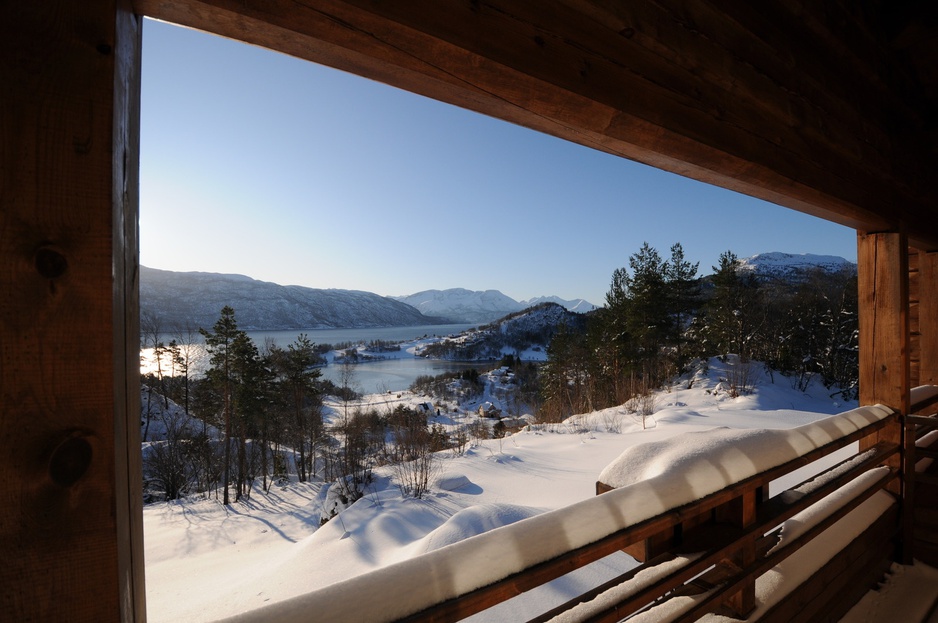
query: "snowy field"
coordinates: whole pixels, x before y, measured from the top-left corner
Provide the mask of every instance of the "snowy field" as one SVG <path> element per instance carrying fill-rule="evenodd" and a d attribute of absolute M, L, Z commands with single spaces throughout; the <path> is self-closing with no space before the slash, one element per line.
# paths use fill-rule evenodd
<path fill-rule="evenodd" d="M 212 621 L 307 593 L 397 563 L 486 531 L 593 497 L 598 474 L 627 448 L 643 442 L 663 440 L 682 433 L 725 427 L 737 429 L 790 429 L 855 407 L 832 398 L 823 386 L 813 386 L 808 394 L 796 391 L 784 376 L 759 376 L 753 393 L 732 398 L 720 363 L 714 360 L 656 395 L 654 414 L 643 421 L 622 407 L 579 416 L 559 425 L 529 428 L 504 439 L 484 441 L 468 448 L 462 457 L 450 451 L 441 452 L 436 483 L 423 500 L 403 499 L 390 471 L 377 470 L 375 482 L 363 499 L 320 528 L 323 501 L 320 483 L 292 483 L 273 487 L 268 495 L 256 488 L 249 499 L 226 508 L 214 499 L 190 498 L 184 501 L 147 505 L 144 510 L 148 620 L 153 621 Z M 902 595 L 908 582 L 938 584 L 935 571 L 920 566 L 899 569 L 885 590 L 875 594 L 848 622 L 873 621 L 895 620 L 896 605 L 889 595 Z M 608 563 L 595 563 L 572 579 L 561 578 L 528 599 L 540 605 L 563 601 L 571 584 L 599 581 L 633 564 L 624 554 Z M 393 408 L 393 403 L 419 404 L 428 398 L 406 393 L 369 396 L 363 400 L 379 408 Z M 508 621 L 524 616 L 524 597 L 475 620 Z M 400 578 L 401 590 L 407 590 L 406 578 Z"/>

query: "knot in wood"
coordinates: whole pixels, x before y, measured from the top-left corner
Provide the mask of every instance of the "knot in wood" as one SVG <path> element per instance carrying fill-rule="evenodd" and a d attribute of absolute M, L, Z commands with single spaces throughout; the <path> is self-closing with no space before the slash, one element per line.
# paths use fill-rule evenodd
<path fill-rule="evenodd" d="M 36 252 L 35 259 L 35 266 L 40 275 L 48 279 L 55 279 L 64 275 L 68 268 L 68 262 L 64 255 L 54 249 L 47 247 L 42 247 Z"/>
<path fill-rule="evenodd" d="M 76 483 L 86 472 L 90 466 L 93 452 L 90 443 L 82 436 L 72 435 L 60 443 L 53 451 L 49 464 L 49 473 L 53 482 L 62 487 L 69 487 Z"/>

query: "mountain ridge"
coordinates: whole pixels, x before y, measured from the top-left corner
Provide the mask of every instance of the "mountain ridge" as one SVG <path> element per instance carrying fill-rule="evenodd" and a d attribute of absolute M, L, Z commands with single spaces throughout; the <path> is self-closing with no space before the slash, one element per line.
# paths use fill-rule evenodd
<path fill-rule="evenodd" d="M 545 302 L 556 303 L 575 313 L 584 313 L 597 307 L 583 299 L 565 300 L 555 296 L 544 296 L 518 301 L 496 290 L 473 291 L 463 288 L 452 288 L 444 290 L 431 289 L 408 295 L 392 297 L 397 300 L 413 306 L 422 313 L 449 318 L 455 322 L 468 323 L 490 323 L 507 315 L 521 311 Z"/>
<path fill-rule="evenodd" d="M 235 309 L 240 327 L 247 330 L 277 330 L 416 326 L 448 323 L 485 324 L 546 302 L 557 303 L 571 312 L 586 313 L 598 307 L 582 299 L 566 300 L 556 296 L 544 296 L 518 301 L 494 289 L 474 291 L 463 288 L 431 289 L 404 296 L 387 297 L 359 290 L 320 289 L 262 281 L 245 275 L 194 271 L 176 272 L 140 266 L 140 293 L 142 317 L 155 319 L 164 331 L 188 326 L 209 328 L 216 321 L 223 306 L 230 305 Z M 856 271 L 856 264 L 839 256 L 769 252 L 737 260 L 740 269 L 768 279 L 798 279 L 817 269 L 833 272 Z"/>
<path fill-rule="evenodd" d="M 176 272 L 140 266 L 140 296 L 141 318 L 152 318 L 163 330 L 179 329 L 188 326 L 210 328 L 218 318 L 222 307 L 229 305 L 234 308 L 240 329 L 249 330 L 278 330 L 415 326 L 445 323 L 446 319 L 425 316 L 411 306 L 370 292 L 335 289 L 317 289 L 292 285 L 286 286 L 254 279 L 245 275 L 201 272 Z"/>
<path fill-rule="evenodd" d="M 593 309 L 592 305 L 582 299 L 567 302 L 553 295 L 519 302 L 496 290 L 472 291 L 462 288 L 443 290 L 428 290 L 404 297 L 387 297 L 365 291 L 341 289 L 320 289 L 262 281 L 242 274 L 195 271 L 178 272 L 140 266 L 140 293 L 141 317 L 157 324 L 159 330 L 177 330 L 188 326 L 208 328 L 214 324 L 225 304 L 234 308 L 240 328 L 247 330 L 281 330 L 415 326 L 450 323 L 485 324 L 544 302 L 554 302 L 579 313 Z"/>
<path fill-rule="evenodd" d="M 851 271 L 856 273 L 856 264 L 840 256 L 809 254 L 795 254 L 779 252 L 767 252 L 738 260 L 738 266 L 743 270 L 764 278 L 789 278 L 801 276 L 808 272 L 819 269 L 829 272 Z"/>

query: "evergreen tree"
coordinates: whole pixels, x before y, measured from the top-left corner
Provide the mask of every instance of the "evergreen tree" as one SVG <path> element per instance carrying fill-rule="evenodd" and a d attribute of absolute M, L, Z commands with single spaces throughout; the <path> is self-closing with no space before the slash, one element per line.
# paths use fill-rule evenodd
<path fill-rule="evenodd" d="M 713 352 L 723 355 L 734 353 L 738 355 L 742 361 L 749 361 L 756 343 L 757 330 L 762 324 L 762 311 L 760 286 L 755 276 L 751 273 L 742 273 L 739 268 L 739 262 L 737 256 L 729 250 L 720 255 L 719 266 L 713 267 L 713 294 L 706 306 L 705 336 L 706 336 L 705 352 Z"/>
<path fill-rule="evenodd" d="M 660 378 L 659 362 L 662 348 L 672 340 L 675 333 L 675 321 L 669 309 L 669 295 L 666 279 L 667 266 L 658 252 L 646 242 L 637 253 L 630 256 L 629 263 L 632 273 L 628 283 L 627 296 L 628 300 L 626 325 L 638 348 L 637 360 L 641 377 L 651 384 L 656 384 Z"/>
<path fill-rule="evenodd" d="M 542 370 L 543 411 L 549 421 L 558 422 L 568 415 L 588 410 L 591 404 L 586 387 L 586 371 L 588 355 L 582 335 L 572 331 L 563 324 L 554 335 L 547 349 L 548 360 Z"/>
<path fill-rule="evenodd" d="M 261 435 L 262 431 L 266 431 L 271 377 L 259 355 L 258 349 L 249 336 L 243 331 L 238 331 L 232 344 L 233 364 L 232 368 L 234 384 L 233 400 L 235 407 L 232 411 L 233 422 L 237 429 L 237 446 L 236 501 L 249 494 L 259 466 L 266 473 L 267 465 L 265 445 L 267 435 Z M 256 443 L 257 437 L 263 437 L 261 444 Z M 253 440 L 249 448 L 248 439 Z"/>
<path fill-rule="evenodd" d="M 236 356 L 235 347 L 236 338 L 243 332 L 238 329 L 233 308 L 225 305 L 211 332 L 200 328 L 200 332 L 204 337 L 207 350 L 210 356 L 210 367 L 206 372 L 206 378 L 214 386 L 221 401 L 223 430 L 223 502 L 226 506 L 230 503 L 229 498 L 231 442 L 234 401 Z"/>
<path fill-rule="evenodd" d="M 317 382 L 321 375 L 321 371 L 313 366 L 319 361 L 314 346 L 306 334 L 301 334 L 285 349 L 274 346 L 269 355 L 272 368 L 278 378 L 279 392 L 290 414 L 290 426 L 293 449 L 298 453 L 297 472 L 299 480 L 303 482 L 311 478 L 315 470 L 315 449 L 323 433 L 321 413 L 321 399 L 318 389 Z"/>
<path fill-rule="evenodd" d="M 699 263 L 691 263 L 685 259 L 683 248 L 680 243 L 675 243 L 671 248 L 671 258 L 667 264 L 666 275 L 670 299 L 670 311 L 673 315 L 676 333 L 673 337 L 675 347 L 676 365 L 679 370 L 685 366 L 687 331 L 699 302 L 700 294 L 700 286 L 697 278 Z"/>

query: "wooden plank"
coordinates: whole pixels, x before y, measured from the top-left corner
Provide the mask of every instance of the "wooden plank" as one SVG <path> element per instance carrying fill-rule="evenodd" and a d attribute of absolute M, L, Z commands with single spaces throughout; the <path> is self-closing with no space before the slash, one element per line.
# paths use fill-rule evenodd
<path fill-rule="evenodd" d="M 835 28 L 805 27 L 804 8 L 773 4 L 774 16 L 767 20 L 745 2 L 667 1 L 605 5 L 574 0 L 417 0 L 405 3 L 376 3 L 365 0 L 134 0 L 138 12 L 257 44 L 355 73 L 625 157 L 869 231 L 897 227 L 902 221 L 922 224 L 913 231 L 925 248 L 938 248 L 938 219 L 935 215 L 936 190 L 924 182 L 932 172 L 925 154 L 930 147 L 918 131 L 923 116 L 879 77 L 878 68 L 843 60 L 844 34 Z M 870 61 L 879 57 L 859 49 L 859 57 Z M 871 101 L 853 95 L 862 88 Z M 903 71 L 885 80 L 902 80 Z"/>
<path fill-rule="evenodd" d="M 858 236 L 858 288 L 859 306 L 860 404 L 885 404 L 902 413 L 909 413 L 911 388 L 908 364 L 908 276 L 906 235 L 899 233 L 880 233 L 868 234 L 860 232 Z M 899 442 L 898 425 L 889 433 L 894 441 Z"/>
<path fill-rule="evenodd" d="M 799 498 L 778 496 L 760 507 L 754 519 L 743 517 L 749 524 L 748 529 L 734 528 L 725 524 L 712 524 L 694 531 L 675 552 L 707 552 L 679 570 L 659 579 L 589 619 L 591 623 L 614 622 L 634 613 L 655 599 L 680 587 L 686 582 L 715 564 L 719 564 L 739 552 L 740 544 L 759 543 L 755 550 L 760 558 L 765 556 L 775 543 L 775 536 L 761 538 L 774 527 L 817 502 L 876 465 L 885 457 L 897 452 L 897 447 L 881 444 L 874 455 L 867 458 L 836 477 L 827 479 L 824 485 Z M 638 571 L 663 561 L 664 555 L 653 562 L 633 570 L 534 619 L 532 623 L 544 621 L 579 603 L 593 599 L 600 593 L 634 576 Z M 862 499 L 867 497 L 894 476 L 886 474 Z M 831 468 L 817 477 L 824 478 L 826 473 L 836 470 L 851 459 Z M 740 587 L 745 588 L 753 577 L 741 580 Z M 746 566 L 752 566 L 758 556 L 753 556 Z M 787 555 L 802 545 L 796 544 Z M 741 565 L 733 563 L 737 572 Z"/>
<path fill-rule="evenodd" d="M 893 508 L 881 517 L 827 564 L 807 581 L 781 600 L 760 617 L 761 623 L 789 623 L 793 621 L 808 623 L 819 621 L 837 621 L 858 599 L 875 585 L 889 567 L 894 547 L 893 540 L 897 509 Z"/>
<path fill-rule="evenodd" d="M 139 361 L 140 342 L 139 267 L 139 195 L 142 20 L 133 11 L 130 0 L 118 0 L 116 10 L 116 31 L 114 47 L 114 98 L 111 161 L 112 197 L 112 315 L 114 411 L 113 418 L 115 445 L 115 514 L 118 542 L 118 592 L 121 622 L 146 622 L 146 600 L 143 517 L 142 458 L 139 419 L 140 374 Z"/>
<path fill-rule="evenodd" d="M 696 620 L 711 609 L 715 604 L 750 581 L 750 579 L 760 576 L 784 560 L 814 539 L 878 491 L 884 482 L 888 481 L 888 476 L 878 481 L 848 503 L 840 507 L 827 517 L 782 548 L 774 551 L 766 556 L 757 559 L 755 563 L 742 569 L 720 586 L 712 590 L 709 594 L 680 616 L 673 620 L 677 623 L 689 623 Z M 894 513 L 888 527 L 888 534 L 895 534 L 895 516 Z"/>
<path fill-rule="evenodd" d="M 748 491 L 729 504 L 716 509 L 715 513 L 720 520 L 728 521 L 732 524 L 744 529 L 752 527 L 758 521 L 756 490 Z M 730 611 L 735 617 L 744 618 L 756 608 L 755 593 L 755 576 L 742 584 L 741 589 L 725 598 L 722 605 Z M 753 564 L 756 559 L 756 534 L 740 539 L 739 548 L 732 556 L 730 560 L 734 567 L 741 569 Z"/>
<path fill-rule="evenodd" d="M 139 459 L 136 276 L 137 161 L 140 25 L 125 1 L 87 2 L 47 1 L 0 3 L 0 151 L 0 371 L 0 553 L 0 612 L 13 621 L 144 621 L 144 602 Z"/>
<path fill-rule="evenodd" d="M 933 384 L 938 384 L 938 253 L 919 253 L 919 274 L 918 278 L 919 286 L 919 358 L 920 364 L 918 385 Z"/>
<path fill-rule="evenodd" d="M 911 401 L 911 383 L 909 357 L 908 282 L 908 242 L 904 233 L 858 233 L 859 376 L 861 404 L 886 404 L 906 415 L 910 413 Z M 912 554 L 912 504 L 914 488 L 914 435 L 906 434 L 905 422 L 899 422 L 879 432 L 878 436 L 861 441 L 861 451 L 878 440 L 899 444 L 902 448 L 901 456 L 892 461 L 892 466 L 901 470 L 902 477 L 891 490 L 902 498 L 902 561 L 909 565 Z"/>
<path fill-rule="evenodd" d="M 805 464 L 803 459 L 798 459 L 703 498 L 697 501 L 622 530 L 596 542 L 497 581 L 485 587 L 431 607 L 401 620 L 411 622 L 435 622 L 460 620 L 524 592 L 653 535 L 660 534 L 671 527 L 696 518 L 701 514 L 731 502 L 747 492 L 757 492 L 768 482 Z M 750 536 L 763 533 L 894 454 L 897 450 L 896 446 L 882 443 L 872 455 L 847 472 L 819 487 L 811 494 L 781 506 L 760 505 L 757 524 L 749 528 Z M 888 422 L 879 422 L 811 453 L 812 461 L 862 437 L 881 429 Z M 734 542 L 718 545 L 717 560 L 705 557 L 684 570 L 693 576 L 721 558 L 733 555 L 738 548 Z M 654 587 L 669 586 L 676 579 L 670 576 Z M 647 596 L 643 591 L 630 602 L 630 607 Z M 893 480 L 893 474 L 887 474 L 882 481 L 887 482 Z"/>
<path fill-rule="evenodd" d="M 921 380 L 921 346 L 920 323 L 920 254 L 918 250 L 911 247 L 908 251 L 909 277 L 909 348 L 910 382 L 911 386 L 915 387 L 923 384 Z M 913 413 L 915 409 L 913 404 Z"/>

